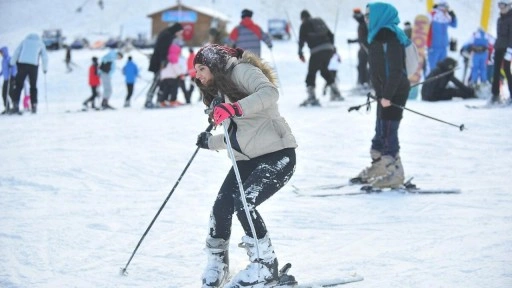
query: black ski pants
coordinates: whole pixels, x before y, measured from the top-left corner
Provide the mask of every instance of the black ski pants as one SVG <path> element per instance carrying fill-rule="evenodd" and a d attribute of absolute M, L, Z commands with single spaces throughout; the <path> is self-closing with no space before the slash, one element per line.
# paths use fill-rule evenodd
<path fill-rule="evenodd" d="M 357 65 L 358 73 L 358 84 L 364 85 L 362 84 L 366 83 L 369 84 L 370 81 L 369 78 L 368 57 L 368 53 L 362 48 L 360 48 L 358 52 L 358 67 Z"/>
<path fill-rule="evenodd" d="M 511 61 L 504 60 L 505 52 L 506 54 L 506 49 L 496 49 L 494 53 L 494 69 L 493 74 L 492 87 L 493 101 L 497 101 L 500 94 L 501 67 L 504 70 L 507 82 L 510 95 L 512 95 L 512 80 L 511 65 Z M 502 65 L 503 62 L 503 67 Z"/>
<path fill-rule="evenodd" d="M 125 100 L 128 101 L 130 100 L 133 93 L 134 87 L 134 83 L 126 83 L 127 89 L 127 95 Z"/>
<path fill-rule="evenodd" d="M 2 97 L 5 109 L 6 108 L 7 109 L 11 108 L 8 105 L 7 97 L 9 96 L 12 100 L 12 95 L 15 89 L 15 79 L 16 78 L 12 77 L 8 80 L 4 80 L 2 87 Z"/>
<path fill-rule="evenodd" d="M 11 96 L 14 107 L 19 107 L 19 104 L 21 93 L 25 79 L 28 75 L 29 80 L 30 90 L 30 96 L 32 105 L 37 104 L 38 102 L 37 88 L 38 66 L 36 65 L 21 63 L 17 63 L 17 67 L 18 71 L 15 79 L 16 85 L 14 92 Z"/>
<path fill-rule="evenodd" d="M 331 85 L 335 80 L 332 76 L 328 69 L 328 65 L 333 53 L 333 50 L 322 50 L 312 54 L 309 61 L 308 68 L 308 72 L 306 78 L 306 86 L 310 86 L 315 87 L 316 78 L 316 74 L 319 70 L 321 75 L 325 80 L 327 85 Z"/>
<path fill-rule="evenodd" d="M 264 155 L 245 161 L 237 161 L 237 165 L 239 170 L 251 217 L 258 239 L 262 238 L 268 233 L 264 222 L 256 207 L 268 199 L 284 186 L 290 179 L 295 171 L 296 161 L 295 149 L 291 148 L 281 150 Z M 243 228 L 246 235 L 254 238 L 244 209 L 235 172 L 233 168 L 231 168 L 223 183 L 216 199 L 214 203 L 210 217 L 210 228 L 209 235 L 213 238 L 221 238 L 225 240 L 229 239 L 231 235 L 232 218 L 235 213 Z"/>

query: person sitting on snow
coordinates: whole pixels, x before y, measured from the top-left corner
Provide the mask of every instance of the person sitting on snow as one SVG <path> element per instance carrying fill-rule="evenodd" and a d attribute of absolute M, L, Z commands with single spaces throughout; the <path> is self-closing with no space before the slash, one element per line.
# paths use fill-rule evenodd
<path fill-rule="evenodd" d="M 454 70 L 457 65 L 457 61 L 452 58 L 448 57 L 437 64 L 436 68 L 432 70 L 426 78 L 421 90 L 422 100 L 427 101 L 433 101 L 450 100 L 454 97 L 460 97 L 464 99 L 476 98 L 474 89 L 465 85 L 458 79 L 454 76 Z M 457 87 L 447 87 L 450 82 L 454 84 Z"/>

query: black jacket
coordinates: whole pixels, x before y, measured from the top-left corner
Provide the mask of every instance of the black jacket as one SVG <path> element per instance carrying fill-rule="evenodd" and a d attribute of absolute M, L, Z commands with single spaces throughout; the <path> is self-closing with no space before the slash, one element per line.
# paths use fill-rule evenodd
<path fill-rule="evenodd" d="M 410 87 L 410 84 L 406 74 L 405 65 L 405 49 L 398 39 L 395 33 L 386 28 L 382 28 L 377 34 L 371 44 L 369 44 L 369 59 L 371 79 L 378 99 L 383 98 L 389 99 L 393 103 L 404 107 L 407 100 Z M 403 110 L 397 107 L 392 106 L 382 109 L 380 117 L 384 120 L 401 120 Z"/>
<path fill-rule="evenodd" d="M 512 48 L 512 9 L 505 14 L 500 15 L 498 19 L 497 26 L 497 38 L 495 42 L 494 48 L 497 50 L 509 48 Z"/>
<path fill-rule="evenodd" d="M 151 56 L 149 69 L 148 70 L 155 73 L 158 73 L 162 67 L 163 63 L 166 63 L 167 59 L 167 55 L 169 47 L 172 43 L 175 37 L 175 33 L 183 29 L 181 24 L 176 23 L 160 32 L 157 38 L 152 56 Z"/>
<path fill-rule="evenodd" d="M 299 38 L 299 55 L 301 55 L 304 44 L 307 43 L 311 54 L 323 50 L 334 50 L 334 35 L 326 25 L 322 19 L 318 18 L 309 18 L 304 20 L 300 27 Z"/>
<path fill-rule="evenodd" d="M 422 96 L 422 100 L 426 101 L 430 101 L 447 100 L 442 97 L 444 91 L 447 87 L 450 81 L 458 88 L 463 90 L 470 89 L 466 86 L 459 80 L 455 77 L 453 69 L 457 66 L 457 61 L 449 57 L 441 61 L 437 65 L 426 78 L 421 91 Z M 434 80 L 429 80 L 443 73 L 450 71 L 451 69 L 452 72 L 438 78 Z"/>

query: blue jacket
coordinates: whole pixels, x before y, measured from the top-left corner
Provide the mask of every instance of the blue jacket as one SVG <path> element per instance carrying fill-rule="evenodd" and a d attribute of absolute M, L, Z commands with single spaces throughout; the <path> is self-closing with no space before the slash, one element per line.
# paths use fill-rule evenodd
<path fill-rule="evenodd" d="M 48 57 L 45 45 L 38 35 L 33 33 L 28 35 L 20 44 L 16 49 L 10 61 L 11 66 L 17 63 L 29 64 L 37 66 L 39 65 L 39 57 L 43 58 L 42 59 L 43 71 L 46 72 L 48 68 Z"/>
<path fill-rule="evenodd" d="M 3 77 L 6 82 L 9 78 L 15 77 L 17 73 L 17 68 L 15 65 L 13 66 L 10 65 L 10 60 L 11 58 L 9 54 L 8 49 L 7 47 L 2 47 L 0 50 L 2 53 L 3 57 L 1 67 L 0 75 L 4 76 Z"/>
<path fill-rule="evenodd" d="M 429 33 L 429 38 L 427 41 L 430 48 L 442 48 L 446 49 L 449 45 L 448 27 L 457 28 L 457 18 L 446 14 L 439 9 L 434 9 L 431 13 L 431 25 Z"/>
<path fill-rule="evenodd" d="M 134 62 L 130 60 L 129 59 L 123 68 L 123 73 L 125 76 L 126 83 L 131 84 L 135 83 L 135 81 L 138 75 L 138 68 Z"/>
<path fill-rule="evenodd" d="M 103 62 L 108 63 L 106 62 L 111 62 L 111 68 L 108 74 L 111 75 L 113 75 L 116 69 L 116 62 L 118 58 L 117 54 L 117 50 L 113 49 L 111 49 L 107 54 L 103 56 L 100 63 Z M 100 70 L 98 71 L 101 75 L 101 73 L 105 73 Z"/>

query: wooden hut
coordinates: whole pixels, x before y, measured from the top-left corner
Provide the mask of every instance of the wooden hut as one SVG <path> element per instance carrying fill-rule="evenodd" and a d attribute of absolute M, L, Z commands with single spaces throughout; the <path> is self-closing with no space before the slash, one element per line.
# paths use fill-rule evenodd
<path fill-rule="evenodd" d="M 178 22 L 182 24 L 184 28 L 183 38 L 188 46 L 201 46 L 208 42 L 216 42 L 213 39 L 215 32 L 225 34 L 226 26 L 229 21 L 229 17 L 213 9 L 201 7 L 189 7 L 178 2 L 178 4 L 158 11 L 150 14 L 147 17 L 151 18 L 152 25 L 151 34 L 153 39 L 165 28 L 173 24 Z"/>

